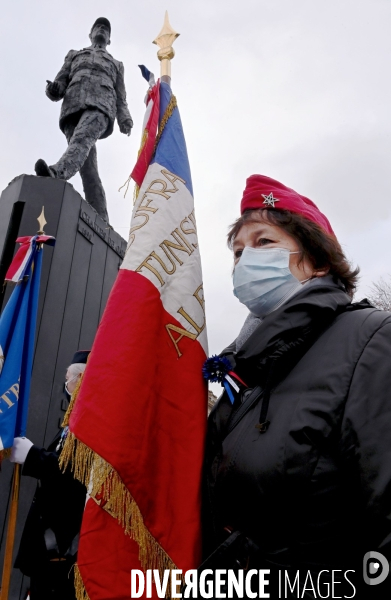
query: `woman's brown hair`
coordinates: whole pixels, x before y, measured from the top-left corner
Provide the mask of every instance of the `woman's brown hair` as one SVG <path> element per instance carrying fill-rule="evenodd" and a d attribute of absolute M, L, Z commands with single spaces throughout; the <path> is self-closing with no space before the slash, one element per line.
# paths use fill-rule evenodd
<path fill-rule="evenodd" d="M 270 208 L 271 209 L 257 209 L 245 211 L 242 216 L 233 223 L 227 237 L 228 245 L 231 249 L 235 238 L 242 226 L 247 223 L 265 220 L 281 228 L 295 239 L 301 251 L 300 261 L 307 258 L 316 270 L 325 269 L 343 284 L 348 295 L 352 298 L 356 288 L 358 278 L 359 268 L 354 269 L 345 256 L 339 243 L 335 237 L 325 232 L 320 226 L 300 215 L 289 211 Z"/>

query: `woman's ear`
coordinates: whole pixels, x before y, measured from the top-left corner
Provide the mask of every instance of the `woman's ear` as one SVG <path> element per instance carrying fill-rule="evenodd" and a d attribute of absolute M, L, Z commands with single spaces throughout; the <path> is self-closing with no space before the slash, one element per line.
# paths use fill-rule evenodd
<path fill-rule="evenodd" d="M 321 277 L 326 276 L 329 272 L 329 268 L 325 268 L 323 269 L 319 269 L 314 271 L 313 276 L 314 277 Z"/>

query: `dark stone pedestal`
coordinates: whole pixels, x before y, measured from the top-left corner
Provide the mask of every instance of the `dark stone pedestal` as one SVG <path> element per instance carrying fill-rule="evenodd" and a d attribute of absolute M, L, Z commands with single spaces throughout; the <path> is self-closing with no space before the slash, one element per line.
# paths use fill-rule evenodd
<path fill-rule="evenodd" d="M 36 346 L 33 369 L 27 436 L 38 446 L 47 446 L 56 434 L 67 404 L 63 391 L 64 375 L 75 350 L 91 348 L 97 327 L 126 249 L 126 243 L 94 210 L 74 189 L 72 185 L 64 181 L 27 175 L 21 175 L 13 180 L 3 192 L 0 199 L 0 286 L 17 247 L 15 241 L 18 236 L 34 235 L 38 229 L 37 219 L 44 205 L 46 221 L 45 233 L 56 237 L 55 248 L 45 247 L 43 261 L 37 329 Z M 2 569 L 6 530 L 5 523 L 8 504 L 12 467 L 9 461 L 4 461 L 0 479 L 0 531 L 1 539 L 0 572 Z M 18 547 L 21 533 L 37 482 L 30 477 L 22 477 L 15 553 Z M 14 570 L 11 582 L 9 600 L 23 600 L 28 586 L 28 578 L 23 578 L 19 570 Z M 0 298 L 0 303 L 4 306 L 12 291 L 12 284 L 8 283 Z"/>

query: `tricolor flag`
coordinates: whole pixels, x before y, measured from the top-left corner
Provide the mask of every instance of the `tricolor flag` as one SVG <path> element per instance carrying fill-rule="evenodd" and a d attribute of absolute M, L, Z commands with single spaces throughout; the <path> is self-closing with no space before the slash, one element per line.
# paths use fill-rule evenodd
<path fill-rule="evenodd" d="M 133 211 L 128 248 L 101 321 L 79 392 L 72 399 L 69 412 L 70 433 L 67 438 L 61 459 L 63 464 L 73 463 L 75 475 L 89 486 L 90 497 L 86 505 L 81 532 L 76 573 L 77 598 L 128 600 L 131 596 L 131 569 L 180 569 L 184 572 L 200 564 L 200 491 L 204 436 L 207 412 L 207 392 L 201 368 L 207 353 L 204 295 L 190 171 L 179 112 L 169 84 L 158 81 L 148 98 L 159 99 L 159 132 L 150 127 L 148 133 L 155 149 L 145 170 Z"/>
<path fill-rule="evenodd" d="M 13 444 L 14 437 L 25 436 L 35 338 L 35 333 L 42 259 L 42 245 L 46 243 L 54 246 L 55 240 L 52 236 L 41 235 L 30 237 L 22 237 L 15 240 L 21 244 L 5 276 L 5 281 L 17 283 L 0 317 L 0 460 L 8 454 Z"/>

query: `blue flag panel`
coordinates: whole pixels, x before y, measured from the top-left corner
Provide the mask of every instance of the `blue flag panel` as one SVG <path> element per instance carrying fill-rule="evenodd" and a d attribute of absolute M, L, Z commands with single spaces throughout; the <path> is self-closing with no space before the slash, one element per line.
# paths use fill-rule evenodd
<path fill-rule="evenodd" d="M 0 318 L 0 354 L 3 358 L 0 367 L 0 459 L 3 450 L 12 447 L 14 437 L 25 436 L 33 357 L 42 260 L 42 244 L 37 244 L 37 236 L 31 239 L 30 256 L 25 268 Z"/>
<path fill-rule="evenodd" d="M 179 110 L 175 107 L 171 116 L 167 122 L 157 147 L 153 163 L 156 162 L 166 168 L 171 172 L 179 176 L 186 181 L 186 186 L 189 191 L 193 195 L 192 183 L 186 145 Z M 160 113 L 159 120 L 161 121 L 164 115 L 172 94 L 170 86 L 166 82 L 161 82 L 160 87 Z"/>

